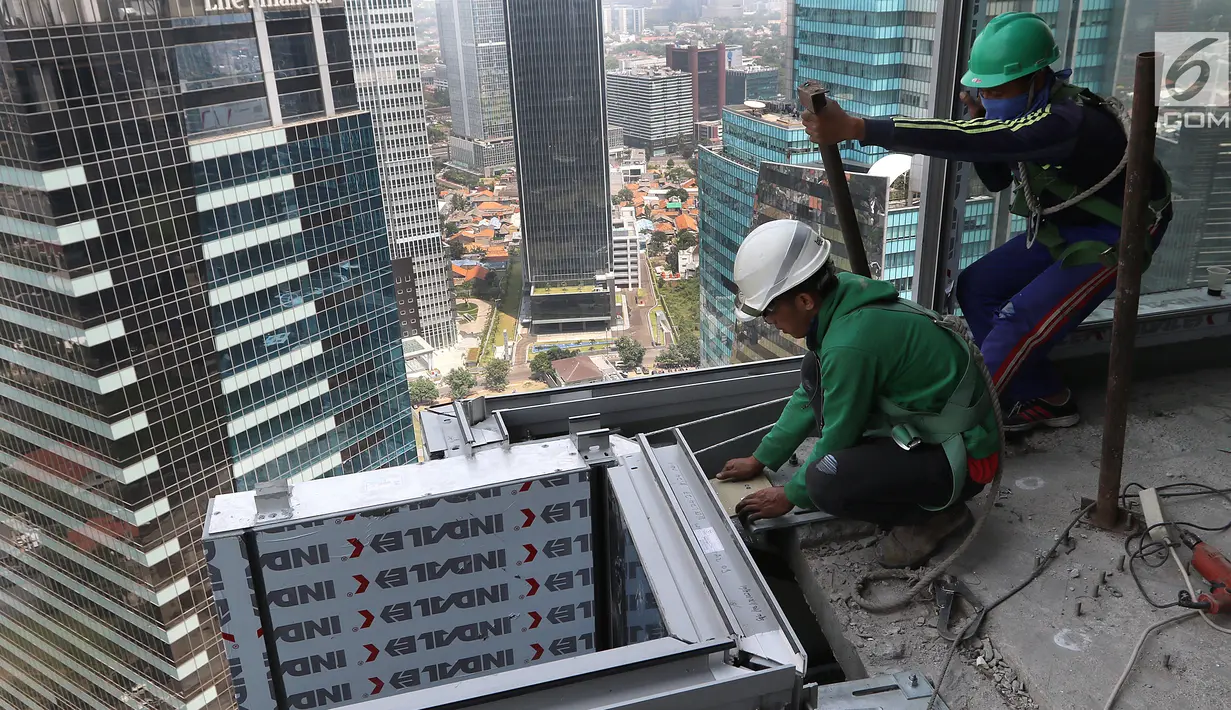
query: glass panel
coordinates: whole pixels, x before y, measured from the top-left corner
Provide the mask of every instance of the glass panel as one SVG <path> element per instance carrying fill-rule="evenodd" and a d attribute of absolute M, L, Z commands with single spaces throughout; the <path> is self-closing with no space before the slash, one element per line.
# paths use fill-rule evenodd
<path fill-rule="evenodd" d="M 176 46 L 174 52 L 181 90 L 190 91 L 258 82 L 262 81 L 262 71 L 256 38 L 243 38 L 197 44 Z"/>

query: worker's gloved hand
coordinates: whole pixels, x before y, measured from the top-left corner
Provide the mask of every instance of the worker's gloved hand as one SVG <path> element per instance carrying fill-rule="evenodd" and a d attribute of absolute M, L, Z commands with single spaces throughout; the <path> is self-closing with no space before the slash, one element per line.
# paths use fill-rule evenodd
<path fill-rule="evenodd" d="M 728 461 L 717 475 L 717 479 L 723 481 L 741 481 L 751 479 L 762 473 L 764 465 L 753 456 L 742 458 L 737 458 Z"/>
<path fill-rule="evenodd" d="M 819 116 L 809 111 L 804 112 L 801 119 L 811 140 L 819 145 L 832 145 L 849 140 L 860 140 L 864 138 L 864 128 L 863 119 L 849 116 L 831 97 Z"/>
<path fill-rule="evenodd" d="M 979 99 L 967 91 L 961 91 L 960 97 L 968 112 L 971 117 L 977 119 L 982 118 L 986 115 L 986 110 Z"/>
<path fill-rule="evenodd" d="M 746 524 L 762 519 L 779 517 L 790 512 L 795 506 L 788 500 L 784 487 L 771 487 L 749 494 L 736 505 L 736 513 L 742 521 Z"/>

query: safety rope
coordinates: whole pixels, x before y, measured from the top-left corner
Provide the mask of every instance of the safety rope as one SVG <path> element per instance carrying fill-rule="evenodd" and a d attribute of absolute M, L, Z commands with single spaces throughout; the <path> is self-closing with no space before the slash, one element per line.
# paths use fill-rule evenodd
<path fill-rule="evenodd" d="M 1027 249 L 1031 248 L 1037 236 L 1037 221 L 1042 218 L 1073 206 L 1094 195 L 1113 181 L 1126 169 L 1128 157 L 1127 142 L 1129 134 L 1129 117 L 1122 103 L 1114 98 L 1108 98 L 1103 101 L 1109 106 L 1121 125 L 1126 141 L 1126 148 L 1117 166 L 1109 175 L 1086 190 L 1057 205 L 1043 208 L 1039 198 L 1030 187 L 1025 162 L 1018 162 L 1014 171 L 1014 178 L 1036 222 L 1036 226 L 1027 231 Z"/>
<path fill-rule="evenodd" d="M 960 336 L 967 343 L 988 388 L 997 424 L 999 452 L 996 471 L 984 502 L 974 526 L 960 546 L 942 562 L 919 575 L 902 570 L 874 570 L 857 581 L 855 598 L 858 605 L 865 610 L 874 613 L 887 613 L 908 605 L 946 571 L 970 546 L 984 525 L 998 497 L 1006 450 L 1005 437 L 1000 403 L 996 388 L 981 351 L 959 317 L 948 314 L 940 321 L 940 325 Z M 863 592 L 870 581 L 901 579 L 914 580 L 905 592 L 884 601 L 872 601 L 863 596 Z"/>
<path fill-rule="evenodd" d="M 946 315 L 939 324 L 965 340 L 987 385 L 997 426 L 998 442 L 998 457 L 996 471 L 974 525 L 966 537 L 956 550 L 938 564 L 918 575 L 902 570 L 875 570 L 863 576 L 855 585 L 855 600 L 860 607 L 871 613 L 885 613 L 897 610 L 909 604 L 923 592 L 968 550 L 986 523 L 999 497 L 1000 486 L 1006 455 L 1006 444 L 1002 410 L 996 386 L 982 354 L 962 320 L 955 315 Z M 891 579 L 914 580 L 905 592 L 884 601 L 874 602 L 866 598 L 863 593 L 870 582 Z M 940 694 L 940 687 L 951 663 L 957 644 L 955 643 L 946 660 L 926 710 L 932 710 Z M 972 617 L 959 633 L 959 640 L 966 632 L 966 628 L 974 621 Z"/>

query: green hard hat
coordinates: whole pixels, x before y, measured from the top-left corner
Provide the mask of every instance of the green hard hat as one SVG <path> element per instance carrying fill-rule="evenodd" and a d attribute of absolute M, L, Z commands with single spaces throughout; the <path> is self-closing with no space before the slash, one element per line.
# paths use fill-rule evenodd
<path fill-rule="evenodd" d="M 999 15 L 990 21 L 984 30 L 979 33 L 972 46 L 968 70 L 962 78 L 962 85 L 980 88 L 989 88 L 1001 85 L 1043 69 L 1060 58 L 1060 50 L 1049 27 L 1041 17 L 1033 13 L 1013 12 Z"/>

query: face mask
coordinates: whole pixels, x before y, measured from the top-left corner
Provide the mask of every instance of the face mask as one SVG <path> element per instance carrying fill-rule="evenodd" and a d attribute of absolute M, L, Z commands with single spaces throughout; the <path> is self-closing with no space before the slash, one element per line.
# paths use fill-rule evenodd
<path fill-rule="evenodd" d="M 1022 94 L 1016 97 L 1001 99 L 993 99 L 981 97 L 982 104 L 986 110 L 985 118 L 996 120 L 1009 120 L 1025 114 L 1030 107 L 1030 94 Z"/>

